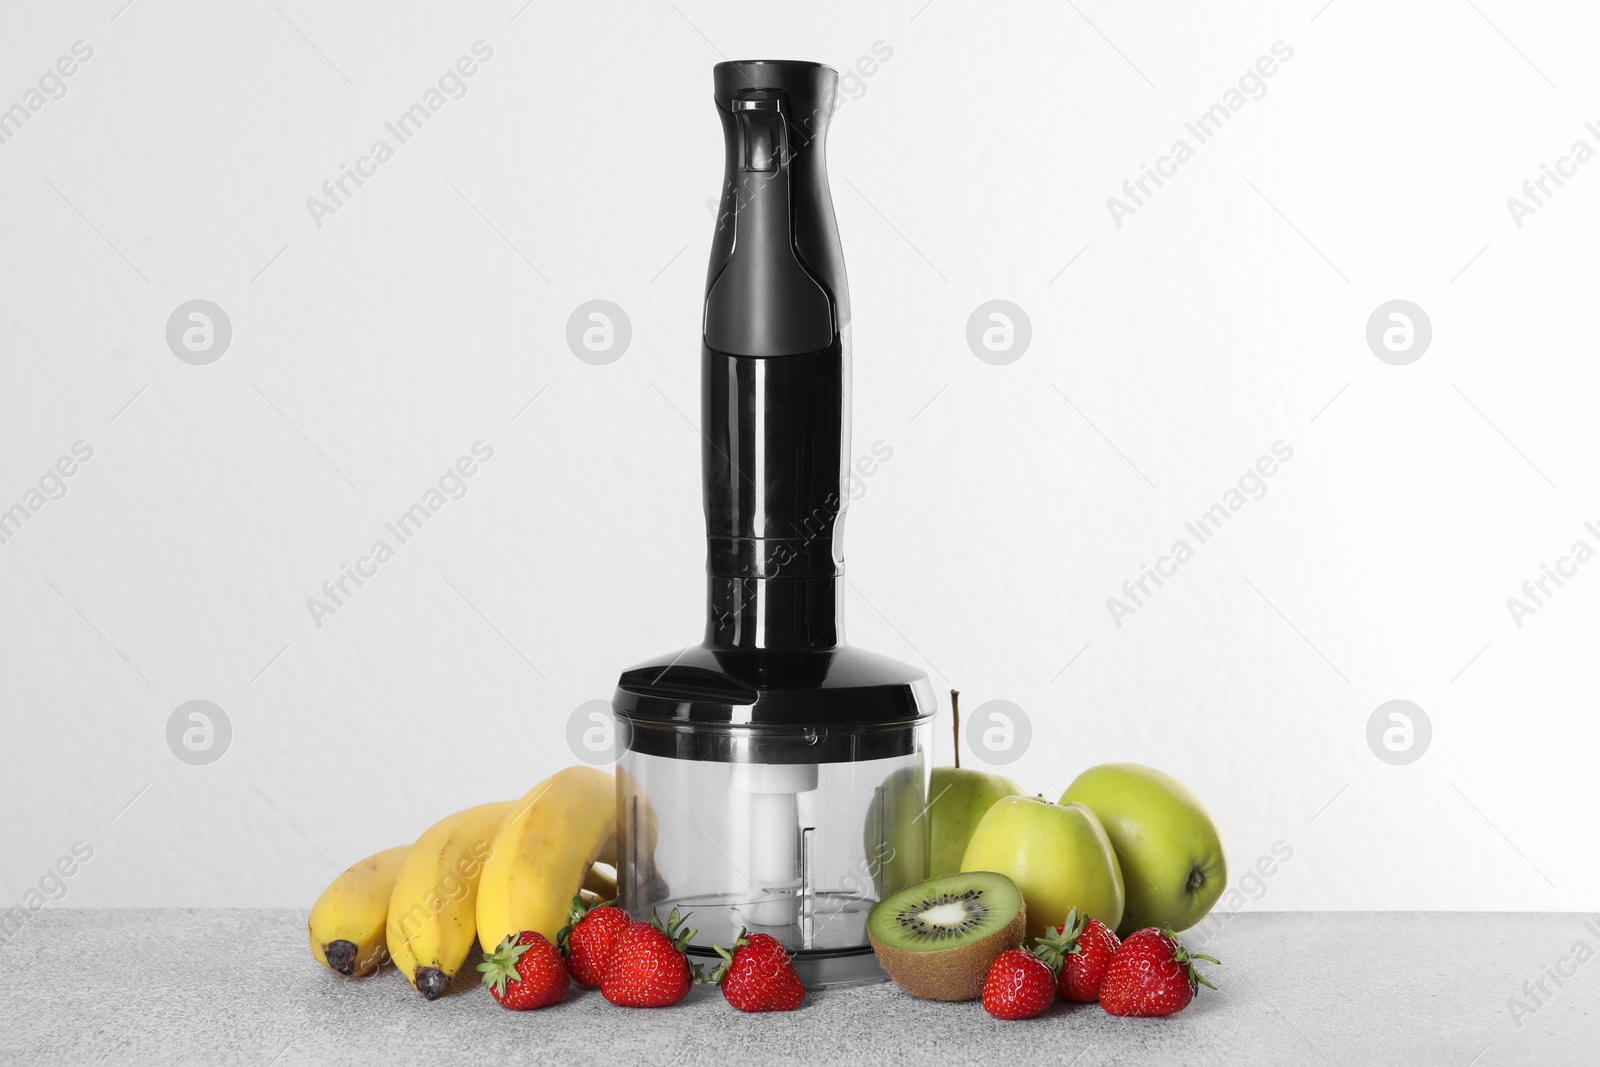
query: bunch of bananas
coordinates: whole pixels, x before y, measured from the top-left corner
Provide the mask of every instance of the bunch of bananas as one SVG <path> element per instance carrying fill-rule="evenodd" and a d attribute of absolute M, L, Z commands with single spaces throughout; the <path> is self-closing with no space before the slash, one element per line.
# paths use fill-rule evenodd
<path fill-rule="evenodd" d="M 519 800 L 489 803 L 458 812 L 431 826 L 413 845 L 390 848 L 362 860 L 335 878 L 312 908 L 308 925 L 312 952 L 319 962 L 344 975 L 363 976 L 391 959 L 414 987 L 431 1001 L 446 990 L 478 940 L 489 952 L 507 935 L 533 929 L 554 942 L 567 917 L 567 905 L 577 893 L 608 900 L 615 896 L 616 786 L 612 775 L 590 767 L 569 767 L 542 781 Z"/>

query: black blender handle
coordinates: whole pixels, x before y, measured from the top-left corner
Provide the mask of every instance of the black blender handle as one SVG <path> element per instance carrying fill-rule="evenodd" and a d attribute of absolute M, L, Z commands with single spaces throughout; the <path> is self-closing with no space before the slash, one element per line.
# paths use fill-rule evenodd
<path fill-rule="evenodd" d="M 847 501 L 846 467 L 849 439 L 848 289 L 822 152 L 837 87 L 837 73 L 820 64 L 788 61 L 719 63 L 715 71 L 715 97 L 726 142 L 722 206 L 708 267 L 702 362 L 702 458 L 708 568 L 707 643 L 720 649 L 827 650 L 841 643 L 837 583 L 843 567 L 842 520 Z"/>
<path fill-rule="evenodd" d="M 731 355 L 773 358 L 825 350 L 849 321 L 847 285 L 825 169 L 824 146 L 827 121 L 832 114 L 838 75 L 821 64 L 786 61 L 745 61 L 718 64 L 715 72 L 716 100 L 724 128 L 727 157 L 723 194 L 709 268 L 703 328 L 707 347 Z"/>

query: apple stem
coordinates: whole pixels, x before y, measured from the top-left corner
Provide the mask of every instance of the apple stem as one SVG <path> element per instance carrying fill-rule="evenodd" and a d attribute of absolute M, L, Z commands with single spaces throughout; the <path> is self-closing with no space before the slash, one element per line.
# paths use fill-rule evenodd
<path fill-rule="evenodd" d="M 959 711 L 959 691 L 952 688 L 950 692 L 952 705 L 953 734 L 954 748 L 954 765 L 956 769 L 960 769 L 960 734 Z"/>

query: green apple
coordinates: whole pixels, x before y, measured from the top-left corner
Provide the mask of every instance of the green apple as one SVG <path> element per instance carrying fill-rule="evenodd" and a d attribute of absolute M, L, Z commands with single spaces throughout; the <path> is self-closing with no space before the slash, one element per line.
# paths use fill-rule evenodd
<path fill-rule="evenodd" d="M 876 790 L 868 808 L 863 833 L 864 856 L 867 867 L 864 872 L 880 900 L 901 889 L 926 879 L 929 875 L 930 820 L 924 816 L 928 803 L 928 772 L 924 766 L 900 768 L 888 776 Z"/>
<path fill-rule="evenodd" d="M 950 690 L 955 766 L 933 768 L 926 791 L 922 790 L 921 768 L 902 768 L 889 776 L 870 803 L 864 837 L 865 850 L 880 899 L 899 889 L 931 877 L 959 872 L 971 836 L 988 809 L 1002 797 L 1022 794 L 1021 788 L 1008 777 L 960 768 L 959 691 Z"/>
<path fill-rule="evenodd" d="M 1098 765 L 1080 774 L 1064 792 L 1060 802 L 1086 805 L 1098 816 L 1115 849 L 1126 884 L 1126 911 L 1117 933 L 1123 936 L 1139 928 L 1170 926 L 1175 932 L 1190 928 L 1204 917 L 1223 893 L 1227 879 L 1225 855 L 1217 829 L 1198 798 L 1169 774 L 1134 763 Z"/>
<path fill-rule="evenodd" d="M 929 812 L 931 823 L 930 877 L 962 871 L 962 861 L 973 833 L 988 810 L 1003 797 L 1019 795 L 1023 792 L 1016 783 L 1006 777 L 958 767 L 935 767 L 931 777 Z"/>
<path fill-rule="evenodd" d="M 1010 796 L 996 802 L 984 815 L 972 835 L 961 864 L 961 871 L 991 871 L 1008 875 L 1021 890 L 1025 902 L 1029 945 L 1049 928 L 1062 926 L 1071 907 L 1115 929 L 1124 917 L 1124 883 L 1111 842 L 1093 811 L 1079 803 L 1055 804 L 1041 797 Z"/>
<path fill-rule="evenodd" d="M 921 768 L 903 768 L 890 775 L 869 805 L 864 833 L 864 848 L 874 887 L 880 898 L 926 878 L 958 872 L 969 841 L 985 812 L 1000 798 L 1021 793 L 1020 787 L 1007 778 L 963 768 L 943 767 L 932 769 L 930 787 L 924 792 Z"/>
<path fill-rule="evenodd" d="M 950 692 L 954 749 L 954 767 L 934 768 L 929 792 L 930 846 L 930 877 L 960 872 L 964 854 L 977 825 L 990 808 L 1003 797 L 1023 794 L 1022 789 L 1008 777 L 961 768 L 959 692 L 953 688 Z"/>

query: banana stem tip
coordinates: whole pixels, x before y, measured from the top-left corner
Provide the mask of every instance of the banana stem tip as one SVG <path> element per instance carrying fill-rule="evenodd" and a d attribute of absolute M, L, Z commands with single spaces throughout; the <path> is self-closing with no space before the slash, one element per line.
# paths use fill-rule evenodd
<path fill-rule="evenodd" d="M 446 974 L 442 970 L 432 967 L 422 967 L 417 970 L 415 977 L 415 988 L 424 995 L 427 1000 L 431 1001 L 436 999 L 448 989 L 451 983 L 451 976 Z"/>

